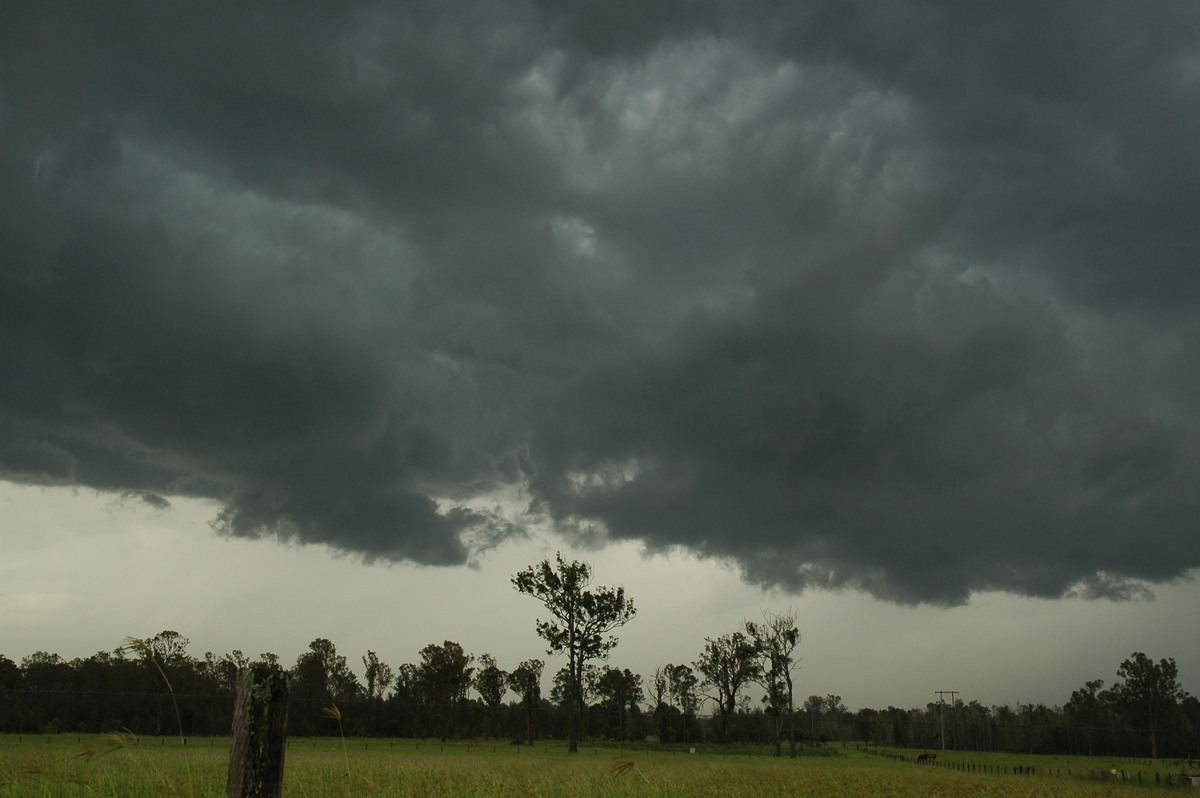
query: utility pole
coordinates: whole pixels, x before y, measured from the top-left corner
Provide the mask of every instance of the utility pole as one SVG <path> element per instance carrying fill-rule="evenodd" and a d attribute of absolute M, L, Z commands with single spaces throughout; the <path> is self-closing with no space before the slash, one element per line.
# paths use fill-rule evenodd
<path fill-rule="evenodd" d="M 942 709 L 945 703 L 944 695 L 951 695 L 952 706 L 955 705 L 959 691 L 950 691 L 934 691 L 939 697 L 939 718 L 941 745 L 942 750 L 945 751 L 944 722 Z"/>

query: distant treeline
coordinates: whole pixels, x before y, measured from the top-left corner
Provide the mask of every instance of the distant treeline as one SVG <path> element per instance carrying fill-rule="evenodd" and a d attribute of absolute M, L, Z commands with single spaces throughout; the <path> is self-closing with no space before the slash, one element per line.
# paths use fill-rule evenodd
<path fill-rule="evenodd" d="M 933 702 L 922 708 L 848 710 L 838 695 L 811 696 L 794 711 L 801 742 L 844 741 L 891 747 L 1019 752 L 1041 754 L 1200 757 L 1200 701 L 1183 691 L 1175 677 L 1174 660 L 1153 661 L 1136 652 L 1118 668 L 1119 681 L 1106 691 L 1103 681 L 1088 682 L 1063 705 L 984 706 L 974 701 Z M 345 735 L 413 738 L 502 739 L 516 743 L 564 738 L 567 718 L 563 673 L 557 674 L 549 697 L 541 696 L 542 662 L 533 658 L 505 672 L 488 654 L 475 658 L 452 640 L 423 648 L 418 663 L 391 668 L 370 651 L 362 659 L 366 679 L 359 679 L 328 639 L 317 639 L 291 668 L 290 734 L 300 736 L 336 735 L 338 723 L 321 710 L 336 703 Z M 202 736 L 229 734 L 237 672 L 252 661 L 240 652 L 196 658 L 187 654 L 188 638 L 168 630 L 135 645 L 72 660 L 41 651 L 17 662 L 0 654 L 0 733 L 104 733 L 124 728 L 141 735 L 177 735 Z M 649 678 L 605 664 L 588 672 L 581 729 L 588 738 L 685 744 L 714 741 L 767 744 L 776 739 L 779 717 L 743 694 L 731 719 L 701 713 L 706 685 L 689 666 L 665 665 Z M 265 653 L 254 661 L 280 665 L 279 657 Z"/>

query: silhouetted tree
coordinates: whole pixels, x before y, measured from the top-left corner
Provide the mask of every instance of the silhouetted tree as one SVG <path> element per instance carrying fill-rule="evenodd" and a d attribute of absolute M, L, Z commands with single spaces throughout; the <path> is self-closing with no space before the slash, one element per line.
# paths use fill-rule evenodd
<path fill-rule="evenodd" d="M 21 731 L 21 719 L 18 709 L 19 694 L 24 685 L 22 672 L 20 666 L 6 656 L 0 654 L 0 731 Z"/>
<path fill-rule="evenodd" d="M 429 644 L 420 651 L 421 660 L 416 669 L 416 683 L 424 704 L 434 709 L 435 715 L 438 719 L 439 735 L 444 741 L 452 731 L 455 711 L 467 695 L 467 691 L 471 684 L 473 669 L 470 665 L 474 660 L 473 655 L 466 653 L 460 644 L 447 640 L 441 645 Z"/>
<path fill-rule="evenodd" d="M 361 689 L 356 677 L 350 670 L 345 656 L 339 655 L 333 642 L 324 638 L 317 638 L 309 644 L 309 650 L 299 656 L 293 669 L 290 689 L 291 700 L 295 707 L 289 714 L 288 722 L 298 733 L 314 733 L 317 729 L 316 723 L 322 707 L 331 703 L 345 705 L 359 698 Z"/>
<path fill-rule="evenodd" d="M 383 702 L 384 696 L 394 679 L 394 673 L 391 666 L 381 661 L 374 651 L 368 650 L 367 655 L 362 658 L 366 683 L 366 697 L 368 702 L 371 722 L 370 729 L 372 734 L 378 733 L 379 715 Z"/>
<path fill-rule="evenodd" d="M 495 659 L 491 654 L 484 653 L 479 659 L 480 666 L 474 678 L 474 688 L 479 694 L 488 711 L 489 717 L 489 732 L 495 737 L 496 731 L 497 717 L 507 690 L 507 674 L 499 668 Z"/>
<path fill-rule="evenodd" d="M 418 684 L 417 666 L 411 663 L 403 663 L 395 669 L 392 692 L 387 701 L 388 734 L 404 737 L 418 736 L 421 731 L 419 725 L 419 712 L 422 701 Z"/>
<path fill-rule="evenodd" d="M 507 677 L 508 685 L 519 697 L 526 711 L 526 735 L 528 745 L 533 746 L 535 737 L 534 732 L 534 714 L 541 699 L 541 679 L 544 666 L 543 661 L 536 659 L 522 661 Z"/>
<path fill-rule="evenodd" d="M 629 729 L 629 716 L 643 699 L 642 677 L 626 669 L 621 669 L 605 666 L 596 674 L 593 688 L 594 694 L 601 700 L 601 706 L 617 715 L 619 722 L 619 739 L 626 739 Z"/>
<path fill-rule="evenodd" d="M 189 657 L 186 650 L 190 643 L 188 638 L 173 630 L 165 630 L 145 640 L 146 654 L 156 659 L 160 665 L 165 667 L 178 665 L 187 661 Z"/>
<path fill-rule="evenodd" d="M 1084 742 L 1084 749 L 1077 752 L 1093 756 L 1096 742 L 1100 730 L 1112 726 L 1112 704 L 1109 696 L 1103 689 L 1104 680 L 1092 680 L 1085 683 L 1083 688 L 1073 691 L 1070 698 L 1063 708 L 1072 729 L 1078 735 L 1082 735 Z"/>
<path fill-rule="evenodd" d="M 715 638 L 707 638 L 704 649 L 694 666 L 704 677 L 702 687 L 710 689 L 709 695 L 717 704 L 718 736 L 722 739 L 728 739 L 730 727 L 741 691 L 758 676 L 760 669 L 755 645 L 744 633 L 738 631 Z"/>
<path fill-rule="evenodd" d="M 698 730 L 697 717 L 700 701 L 698 692 L 700 681 L 691 667 L 687 665 L 667 664 L 664 669 L 667 681 L 667 693 L 672 701 L 672 706 L 682 721 L 682 741 L 690 741 L 696 738 Z M 675 732 L 672 725 L 671 731 Z"/>
<path fill-rule="evenodd" d="M 38 651 L 23 658 L 21 662 L 21 668 L 25 690 L 38 694 L 39 701 L 31 702 L 24 724 L 29 730 L 45 733 L 55 733 L 62 730 L 70 699 L 68 693 L 72 685 L 73 675 L 69 665 L 59 654 L 42 651 Z"/>
<path fill-rule="evenodd" d="M 1149 730 L 1151 758 L 1158 758 L 1160 754 L 1159 733 L 1163 723 L 1175 713 L 1181 700 L 1188 695 L 1178 681 L 1177 667 L 1173 658 L 1163 659 L 1156 664 L 1142 652 L 1134 652 L 1131 657 L 1122 662 L 1116 674 L 1123 680 L 1112 688 L 1111 693 L 1116 702 L 1134 723 Z"/>
<path fill-rule="evenodd" d="M 219 657 L 212 652 L 206 652 L 204 661 L 206 672 L 213 682 L 217 690 L 233 693 L 236 689 L 236 683 L 239 670 L 250 665 L 250 660 L 238 649 Z"/>
<path fill-rule="evenodd" d="M 669 695 L 669 680 L 666 668 L 660 666 L 655 669 L 654 674 L 650 683 L 650 696 L 653 703 L 651 711 L 657 713 L 659 709 L 666 703 Z M 668 664 L 667 668 L 672 667 Z"/>
<path fill-rule="evenodd" d="M 773 719 L 773 732 L 776 756 L 782 756 L 781 739 L 782 728 L 785 722 L 789 731 L 790 757 L 796 757 L 796 742 L 794 712 L 793 672 L 798 666 L 792 656 L 802 637 L 796 625 L 797 616 L 794 609 L 782 614 L 764 613 L 764 621 L 760 623 L 749 621 L 745 623 L 746 632 L 752 643 L 759 661 L 756 680 L 764 690 L 763 701 Z"/>
<path fill-rule="evenodd" d="M 636 613 L 632 600 L 626 598 L 623 588 L 598 587 L 588 590 L 591 583 L 591 566 L 578 561 L 566 563 L 559 553 L 553 566 L 547 559 L 518 573 L 511 580 L 517 590 L 540 601 L 554 617 L 553 621 L 537 620 L 536 627 L 539 635 L 549 643 L 549 654 L 566 653 L 568 658 L 568 688 L 576 699 L 568 701 L 568 751 L 575 754 L 578 750 L 579 704 L 582 696 L 584 665 L 591 660 L 604 659 L 617 643 L 617 638 L 610 635 L 613 630 L 629 622 Z"/>

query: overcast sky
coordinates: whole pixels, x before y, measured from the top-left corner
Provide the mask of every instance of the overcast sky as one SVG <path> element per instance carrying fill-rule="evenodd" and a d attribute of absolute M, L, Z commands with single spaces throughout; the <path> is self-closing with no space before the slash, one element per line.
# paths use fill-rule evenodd
<path fill-rule="evenodd" d="M 1194 691 L 1200 651 L 1178 622 L 1200 604 L 1189 575 L 1199 566 L 1200 300 L 1200 6 L 1194 3 L 622 2 L 69 3 L 16 0 L 0 7 L 0 568 L 0 646 L 16 659 L 37 647 L 84 656 L 130 635 L 177 628 L 201 650 L 274 650 L 289 661 L 315 636 L 330 637 L 354 659 L 369 646 L 399 662 L 444 637 L 515 659 L 537 654 L 530 605 L 507 586 L 512 571 L 559 548 L 595 562 L 599 583 L 624 584 L 642 609 L 623 646 L 642 668 L 693 659 L 703 642 L 767 608 L 797 607 L 812 669 L 827 656 L 828 686 L 853 704 L 923 703 L 934 689 L 971 689 L 984 701 L 1063 700 L 1086 679 L 1107 678 L 1132 650 L 1176 658 Z M 232 612 L 240 603 L 265 602 L 257 617 Z"/>

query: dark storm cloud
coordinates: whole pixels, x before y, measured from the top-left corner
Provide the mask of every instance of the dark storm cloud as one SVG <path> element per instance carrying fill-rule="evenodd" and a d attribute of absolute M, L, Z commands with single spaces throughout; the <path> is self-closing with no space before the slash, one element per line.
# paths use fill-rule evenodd
<path fill-rule="evenodd" d="M 0 20 L 0 477 L 23 482 L 80 484 L 161 502 L 176 494 L 219 500 L 218 527 L 235 535 L 277 534 L 381 558 L 448 564 L 520 528 L 492 505 L 504 491 L 523 490 L 534 512 L 571 534 L 633 539 L 734 560 L 760 584 L 859 588 L 896 601 L 958 602 L 976 590 L 1129 599 L 1200 564 L 1195 551 L 1198 399 L 1197 158 L 1200 16 L 1192 4 L 797 4 L 605 3 L 384 4 L 7 4 Z"/>

